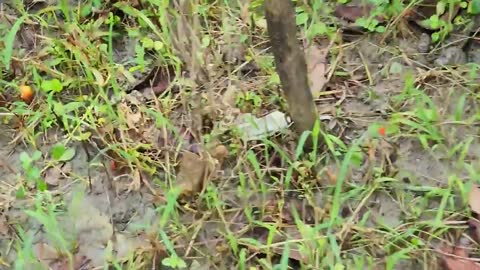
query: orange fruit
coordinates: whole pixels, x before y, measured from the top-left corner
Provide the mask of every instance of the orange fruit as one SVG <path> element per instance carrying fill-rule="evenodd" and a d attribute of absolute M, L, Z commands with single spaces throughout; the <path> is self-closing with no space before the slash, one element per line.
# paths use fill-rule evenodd
<path fill-rule="evenodd" d="M 26 85 L 20 85 L 19 88 L 20 94 L 20 98 L 24 101 L 28 103 L 30 103 L 33 99 L 34 95 L 34 91 L 33 90 L 30 86 Z"/>

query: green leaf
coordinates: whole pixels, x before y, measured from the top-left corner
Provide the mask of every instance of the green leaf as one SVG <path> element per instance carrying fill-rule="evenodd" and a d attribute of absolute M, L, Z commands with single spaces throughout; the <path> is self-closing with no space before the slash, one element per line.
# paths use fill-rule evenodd
<path fill-rule="evenodd" d="M 468 10 L 467 8 L 468 13 L 476 15 L 480 13 L 480 0 L 471 0 L 468 6 Z"/>
<path fill-rule="evenodd" d="M 20 27 L 26 18 L 27 15 L 24 15 L 16 20 L 16 21 L 8 33 L 5 40 L 5 47 L 3 50 L 3 61 L 5 65 L 5 70 L 10 70 L 10 65 L 12 54 L 15 38 L 18 31 Z"/>
<path fill-rule="evenodd" d="M 384 33 L 386 31 L 386 27 L 382 25 L 378 26 L 375 28 L 376 33 L 377 32 L 380 33 Z"/>
<path fill-rule="evenodd" d="M 46 80 L 42 81 L 41 85 L 41 89 L 42 89 L 47 92 L 53 91 L 55 92 L 59 92 L 63 89 L 63 85 L 61 83 L 58 79 L 54 79 L 50 80 Z"/>
<path fill-rule="evenodd" d="M 74 148 L 68 148 L 61 157 L 59 161 L 68 161 L 70 160 L 75 156 L 76 152 Z"/>
<path fill-rule="evenodd" d="M 149 26 L 149 27 L 159 38 L 163 37 L 161 32 L 159 31 L 157 27 L 146 15 L 142 13 L 142 11 L 136 9 L 130 6 L 128 3 L 124 2 L 118 2 L 114 4 L 115 7 L 120 9 L 122 11 L 128 15 L 139 19 Z"/>
<path fill-rule="evenodd" d="M 436 14 L 438 15 L 442 15 L 445 11 L 446 7 L 446 3 L 443 1 L 438 1 L 436 7 Z"/>
<path fill-rule="evenodd" d="M 435 32 L 431 34 L 432 42 L 436 42 L 439 41 L 440 37 L 440 33 L 439 32 Z"/>
<path fill-rule="evenodd" d="M 46 182 L 40 179 L 38 180 L 37 181 L 37 185 L 36 185 L 38 190 L 40 191 L 44 191 L 47 190 L 47 186 Z"/>
<path fill-rule="evenodd" d="M 155 41 L 154 44 L 154 48 L 156 51 L 160 51 L 164 48 L 164 44 L 160 41 Z"/>
<path fill-rule="evenodd" d="M 91 14 L 92 12 L 92 4 L 89 0 L 85 5 L 81 6 L 80 10 L 80 14 L 81 18 L 85 18 Z"/>
<path fill-rule="evenodd" d="M 390 66 L 389 73 L 392 74 L 398 74 L 402 73 L 403 67 L 400 63 L 396 62 L 393 62 Z"/>
<path fill-rule="evenodd" d="M 207 35 L 206 35 L 202 37 L 202 46 L 203 48 L 207 48 L 210 44 L 210 37 Z"/>
<path fill-rule="evenodd" d="M 40 178 L 41 174 L 40 169 L 36 167 L 31 167 L 27 172 L 26 177 L 28 181 L 35 181 Z"/>
<path fill-rule="evenodd" d="M 22 163 L 22 167 L 25 169 L 29 167 L 31 163 L 31 159 L 29 155 L 25 152 L 22 152 L 19 157 L 19 158 Z"/>
<path fill-rule="evenodd" d="M 154 46 L 154 41 L 151 39 L 147 37 L 146 37 L 141 40 L 141 41 L 144 48 L 149 49 L 153 48 Z"/>
<path fill-rule="evenodd" d="M 176 255 L 172 255 L 171 257 L 165 258 L 162 260 L 162 264 L 165 266 L 167 266 L 173 268 L 181 268 L 179 269 L 185 268 L 187 267 L 186 263 L 180 258 Z"/>
<path fill-rule="evenodd" d="M 66 150 L 65 146 L 61 144 L 57 144 L 53 146 L 51 152 L 52 158 L 56 160 L 59 160 L 65 152 Z"/>
<path fill-rule="evenodd" d="M 435 14 L 436 15 L 432 15 L 429 19 L 430 27 L 433 29 L 438 29 L 440 26 L 439 16 Z"/>
<path fill-rule="evenodd" d="M 75 155 L 75 149 L 73 148 L 67 148 L 63 145 L 59 144 L 56 144 L 52 149 L 52 158 L 56 160 L 57 161 L 68 161 L 72 159 Z"/>
<path fill-rule="evenodd" d="M 313 36 L 318 35 L 322 35 L 328 32 L 328 30 L 326 24 L 322 22 L 317 22 L 319 23 L 315 23 L 310 29 L 312 37 Z"/>
<path fill-rule="evenodd" d="M 304 13 L 299 13 L 296 17 L 296 23 L 297 25 L 301 25 L 305 24 L 308 20 L 308 14 L 303 12 Z"/>
<path fill-rule="evenodd" d="M 35 151 L 32 156 L 31 159 L 34 161 L 39 160 L 41 157 L 42 153 L 39 151 Z"/>
<path fill-rule="evenodd" d="M 25 192 L 26 194 L 24 186 L 20 186 L 18 190 L 16 191 L 15 195 L 17 199 L 24 199 L 25 197 Z"/>

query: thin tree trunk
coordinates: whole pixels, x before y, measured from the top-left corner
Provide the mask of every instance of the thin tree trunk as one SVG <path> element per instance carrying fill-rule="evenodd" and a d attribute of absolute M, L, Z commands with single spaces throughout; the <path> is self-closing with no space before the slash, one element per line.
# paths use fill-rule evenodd
<path fill-rule="evenodd" d="M 297 32 L 294 7 L 291 0 L 265 0 L 267 26 L 276 65 L 276 70 L 279 76 L 285 97 L 287 101 L 291 117 L 294 122 L 294 126 L 298 133 L 302 134 L 305 131 L 311 131 L 318 118 L 318 115 L 309 86 L 308 80 L 307 67 L 304 53 L 300 46 L 296 36 Z M 306 146 L 308 147 L 312 145 L 311 139 Z"/>

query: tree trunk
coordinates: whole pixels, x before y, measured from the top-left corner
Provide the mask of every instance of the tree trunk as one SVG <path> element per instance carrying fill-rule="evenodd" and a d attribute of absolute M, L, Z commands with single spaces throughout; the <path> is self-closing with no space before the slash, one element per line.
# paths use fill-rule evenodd
<path fill-rule="evenodd" d="M 294 126 L 298 133 L 302 134 L 305 131 L 311 131 L 315 123 L 319 117 L 313 99 L 309 86 L 306 61 L 304 53 L 300 46 L 297 36 L 296 21 L 294 7 L 291 0 L 265 0 L 267 26 L 276 65 L 276 70 L 279 76 L 285 97 L 287 101 L 291 117 L 294 122 Z M 308 140 L 307 147 L 312 146 L 312 141 Z"/>

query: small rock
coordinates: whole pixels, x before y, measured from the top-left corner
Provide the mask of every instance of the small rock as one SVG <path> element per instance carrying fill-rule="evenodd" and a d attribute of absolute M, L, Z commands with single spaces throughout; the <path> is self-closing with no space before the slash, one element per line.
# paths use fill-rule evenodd
<path fill-rule="evenodd" d="M 449 47 L 442 51 L 441 55 L 434 62 L 435 64 L 440 66 L 447 65 L 454 65 L 465 64 L 467 61 L 467 57 L 465 52 L 459 47 Z"/>
<path fill-rule="evenodd" d="M 419 41 L 417 47 L 419 52 L 422 53 L 426 53 L 430 51 L 431 41 L 432 43 L 431 36 L 426 33 L 422 33 L 419 39 Z"/>

